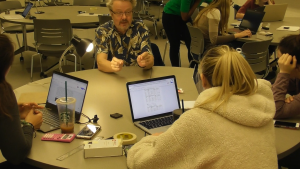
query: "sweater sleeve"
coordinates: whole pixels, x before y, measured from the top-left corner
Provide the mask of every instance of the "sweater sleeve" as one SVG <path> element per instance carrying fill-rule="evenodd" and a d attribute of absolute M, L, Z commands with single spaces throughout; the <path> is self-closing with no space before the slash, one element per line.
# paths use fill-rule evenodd
<path fill-rule="evenodd" d="M 283 118 L 287 118 L 299 115 L 300 103 L 300 94 L 298 94 L 293 97 L 294 99 L 293 101 L 289 103 L 285 103 L 286 93 L 287 95 L 289 91 L 288 90 L 289 86 L 291 86 L 290 81 L 289 74 L 279 73 L 277 76 L 276 80 L 272 88 L 273 93 L 276 107 L 276 113 L 274 118 L 276 119 Z"/>
<path fill-rule="evenodd" d="M 182 132 L 183 128 L 179 125 L 177 120 L 167 131 L 163 133 L 159 136 L 147 136 L 142 139 L 131 148 L 128 153 L 127 160 L 127 164 L 128 168 L 133 169 L 143 169 L 164 168 L 185 168 L 189 165 L 185 161 L 185 159 L 179 159 L 179 157 L 184 157 L 184 147 L 179 143 L 177 134 Z M 188 132 L 185 130 L 186 134 Z"/>
<path fill-rule="evenodd" d="M 247 9 L 251 8 L 251 4 L 253 4 L 253 0 L 247 0 L 243 6 L 237 11 L 237 13 L 241 13 L 245 14 Z"/>
<path fill-rule="evenodd" d="M 208 12 L 207 16 L 209 24 L 209 34 L 210 42 L 214 45 L 222 44 L 230 42 L 234 40 L 235 39 L 234 35 L 219 36 L 219 26 L 220 18 L 221 16 L 220 11 L 215 9 L 215 10 Z"/>
<path fill-rule="evenodd" d="M 13 164 L 18 164 L 24 160 L 30 151 L 32 144 L 33 131 L 31 126 L 25 126 L 21 127 L 19 112 L 17 103 L 15 101 L 15 106 L 11 109 L 10 113 L 13 119 L 10 119 L 9 117 L 2 115 L 0 118 L 0 145 L 1 151 L 6 160 Z"/>

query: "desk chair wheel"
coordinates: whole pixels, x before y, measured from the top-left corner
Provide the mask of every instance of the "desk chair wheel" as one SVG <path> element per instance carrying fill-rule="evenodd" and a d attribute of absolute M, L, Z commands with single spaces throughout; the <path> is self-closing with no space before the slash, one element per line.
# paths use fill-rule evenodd
<path fill-rule="evenodd" d="M 24 57 L 22 55 L 20 58 L 20 62 L 24 62 Z"/>

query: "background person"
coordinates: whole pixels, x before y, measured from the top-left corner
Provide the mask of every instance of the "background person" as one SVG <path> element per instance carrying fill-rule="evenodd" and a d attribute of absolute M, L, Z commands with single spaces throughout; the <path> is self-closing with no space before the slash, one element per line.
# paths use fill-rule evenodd
<path fill-rule="evenodd" d="M 241 47 L 243 43 L 235 41 L 235 39 L 239 38 L 246 37 L 246 36 L 251 37 L 252 35 L 250 30 L 246 30 L 239 33 L 228 35 L 226 32 L 228 28 L 228 21 L 230 12 L 231 0 L 214 0 L 209 6 L 200 11 L 196 18 L 195 19 L 193 24 L 200 29 L 203 35 L 204 39 L 204 44 L 205 50 L 207 50 L 217 45 L 226 44 L 227 44 L 234 48 Z M 231 42 L 230 44 L 228 43 Z"/>
<path fill-rule="evenodd" d="M 203 2 L 209 3 L 213 0 L 171 0 L 165 5 L 162 18 L 162 23 L 170 44 L 170 50 L 169 55 L 171 63 L 173 67 L 180 67 L 181 65 L 179 54 L 180 48 L 180 40 L 183 40 L 188 50 L 188 59 L 190 63 L 193 59 L 192 55 L 190 53 L 190 45 L 191 39 L 190 34 L 188 28 L 186 24 L 188 22 L 192 22 L 192 21 L 191 17 L 197 7 L 199 7 L 202 3 Z"/>
<path fill-rule="evenodd" d="M 271 5 L 275 4 L 275 1 L 273 0 L 247 0 L 243 6 L 238 10 L 236 15 L 236 19 L 242 19 L 244 16 L 248 8 L 249 9 L 255 9 L 262 6 L 267 5 Z"/>
<path fill-rule="evenodd" d="M 300 107 L 300 85 L 299 81 L 300 77 L 300 35 L 291 35 L 282 39 L 279 44 L 277 54 L 279 58 L 278 63 L 280 70 L 278 74 L 275 82 L 272 87 L 276 108 L 276 113 L 274 119 L 282 118 L 286 118 L 298 116 L 300 113 L 299 111 Z M 291 97 L 286 98 L 286 94 L 290 94 Z"/>
<path fill-rule="evenodd" d="M 30 151 L 32 144 L 33 134 L 34 130 L 39 129 L 42 123 L 42 115 L 39 111 L 35 111 L 36 108 L 43 108 L 34 103 L 25 103 L 27 104 L 20 103 L 18 104 L 11 86 L 6 80 L 5 78 L 9 71 L 13 61 L 14 57 L 14 49 L 11 41 L 6 35 L 0 34 L 0 147 L 2 154 L 8 162 L 1 163 L 0 168 L 4 168 L 8 167 L 11 168 L 21 163 L 26 157 Z"/>
<path fill-rule="evenodd" d="M 275 105 L 272 94 L 271 85 L 268 81 L 261 79 L 257 81 L 255 75 L 247 61 L 242 56 L 226 45 L 210 49 L 199 64 L 199 72 L 201 72 L 202 85 L 205 90 L 201 92 L 195 103 L 194 108 L 186 112 L 164 133 L 145 137 L 138 142 L 128 151 L 127 160 L 127 166 L 132 169 L 144 169 L 161 168 L 165 169 L 178 168 L 194 168 L 217 169 L 231 168 L 238 169 L 251 169 L 256 168 L 273 169 L 277 168 L 277 155 L 275 145 L 275 137 L 273 119 L 275 112 Z"/>
<path fill-rule="evenodd" d="M 97 55 L 97 62 L 98 70 L 105 72 L 117 72 L 121 70 L 123 66 L 138 66 L 145 69 L 150 69 L 154 64 L 154 58 L 151 49 L 148 29 L 145 24 L 141 21 L 133 20 L 133 9 L 136 5 L 136 0 L 109 0 L 107 3 L 110 13 L 112 17 L 112 21 L 110 21 L 100 26 L 96 30 L 96 38 L 95 36 Z"/>

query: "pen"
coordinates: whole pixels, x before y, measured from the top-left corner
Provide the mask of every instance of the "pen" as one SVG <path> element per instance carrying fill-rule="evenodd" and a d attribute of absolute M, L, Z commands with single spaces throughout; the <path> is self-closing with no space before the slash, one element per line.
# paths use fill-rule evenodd
<path fill-rule="evenodd" d="M 184 112 L 184 102 L 182 98 L 182 115 Z"/>

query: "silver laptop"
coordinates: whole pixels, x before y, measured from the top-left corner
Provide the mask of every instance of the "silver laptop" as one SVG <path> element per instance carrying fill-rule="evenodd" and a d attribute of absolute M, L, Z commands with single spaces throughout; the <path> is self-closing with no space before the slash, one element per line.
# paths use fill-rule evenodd
<path fill-rule="evenodd" d="M 163 77 L 131 82 L 126 83 L 129 100 L 132 118 L 133 123 L 138 127 L 150 134 L 161 132 L 165 132 L 173 123 L 173 118 L 172 113 L 175 109 L 179 109 L 180 107 L 178 94 L 176 80 L 174 75 L 170 76 Z"/>
<path fill-rule="evenodd" d="M 59 124 L 58 111 L 56 103 L 56 99 L 60 98 L 65 96 L 65 81 L 67 81 L 67 83 L 68 91 L 67 89 L 68 97 L 75 97 L 76 99 L 75 114 L 75 121 L 79 121 L 80 119 L 82 109 L 85 98 L 86 93 L 88 84 L 88 81 L 75 77 L 65 74 L 57 72 L 54 72 L 52 77 L 48 94 L 46 103 L 45 108 L 40 110 L 43 114 L 43 122 L 39 130 L 43 132 L 47 132 L 58 129 L 60 128 Z"/>
<path fill-rule="evenodd" d="M 21 15 L 16 15 L 18 14 L 14 15 L 15 14 L 9 15 L 4 15 L 3 17 L 6 19 L 23 19 L 27 16 L 33 5 L 33 3 L 29 2 L 27 6 L 25 8 Z"/>
<path fill-rule="evenodd" d="M 265 14 L 263 20 L 261 21 L 266 22 L 279 21 L 283 20 L 287 9 L 288 4 L 275 4 L 273 5 L 266 5 L 264 9 Z"/>

